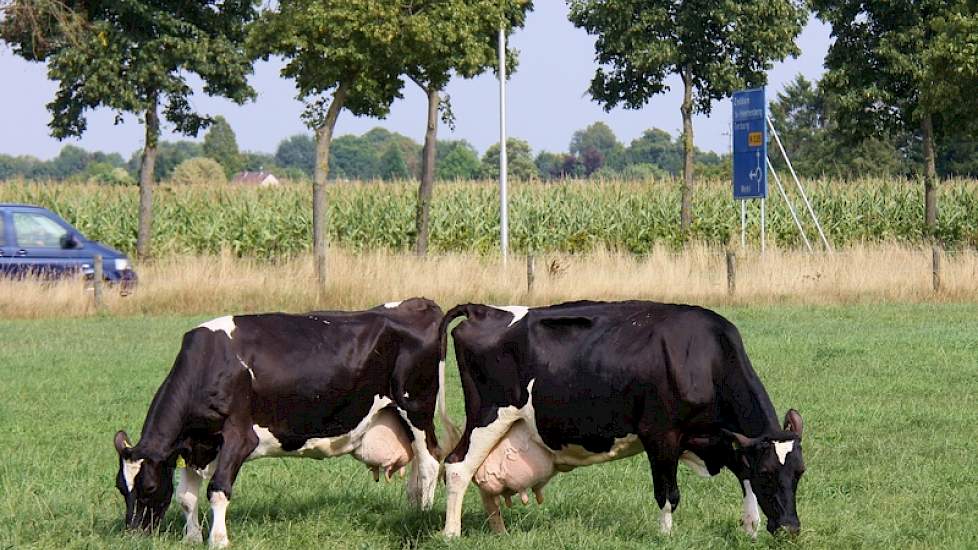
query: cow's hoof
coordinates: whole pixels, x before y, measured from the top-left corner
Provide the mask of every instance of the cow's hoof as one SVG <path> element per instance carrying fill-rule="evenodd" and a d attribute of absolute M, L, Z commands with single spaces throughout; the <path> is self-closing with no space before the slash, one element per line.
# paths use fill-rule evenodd
<path fill-rule="evenodd" d="M 452 529 L 446 529 L 442 531 L 443 537 L 447 539 L 456 539 L 460 537 L 460 530 Z"/>
<path fill-rule="evenodd" d="M 744 517 L 742 520 L 741 525 L 744 531 L 752 540 L 756 540 L 758 535 L 758 520 L 755 518 Z"/>
<path fill-rule="evenodd" d="M 202 533 L 199 529 L 195 531 L 189 531 L 185 533 L 183 540 L 184 543 L 191 544 L 199 544 L 203 542 L 203 538 Z"/>
<path fill-rule="evenodd" d="M 212 536 L 209 541 L 209 547 L 213 549 L 219 549 L 228 548 L 229 542 L 227 534 L 219 534 L 216 536 Z"/>

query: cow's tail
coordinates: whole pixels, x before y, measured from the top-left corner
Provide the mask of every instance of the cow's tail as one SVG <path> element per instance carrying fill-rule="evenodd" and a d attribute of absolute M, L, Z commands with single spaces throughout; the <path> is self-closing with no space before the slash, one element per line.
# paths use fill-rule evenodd
<path fill-rule="evenodd" d="M 446 457 L 455 447 L 461 439 L 461 429 L 448 416 L 445 392 L 446 382 L 445 376 L 448 330 L 450 323 L 454 320 L 468 315 L 469 304 L 456 306 L 446 313 L 439 326 L 439 354 L 438 377 L 437 410 L 445 430 L 446 436 L 442 442 L 442 458 Z"/>

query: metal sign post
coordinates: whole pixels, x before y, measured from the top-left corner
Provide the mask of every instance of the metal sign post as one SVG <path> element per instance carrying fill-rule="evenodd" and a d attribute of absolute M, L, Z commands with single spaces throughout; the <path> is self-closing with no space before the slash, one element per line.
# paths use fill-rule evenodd
<path fill-rule="evenodd" d="M 767 134 L 765 88 L 736 91 L 732 98 L 733 110 L 733 195 L 735 200 L 760 199 L 761 241 L 761 252 L 766 249 L 765 202 L 768 193 L 767 180 Z M 742 245 L 746 245 L 746 207 L 743 201 L 741 205 L 742 233 Z"/>
<path fill-rule="evenodd" d="M 508 255 L 508 221 L 507 176 L 506 98 L 506 67 L 505 63 L 506 49 L 506 41 L 504 28 L 500 26 L 498 38 L 498 50 L 500 97 L 500 155 L 499 159 L 500 175 L 500 230 L 502 258 L 505 266 Z"/>

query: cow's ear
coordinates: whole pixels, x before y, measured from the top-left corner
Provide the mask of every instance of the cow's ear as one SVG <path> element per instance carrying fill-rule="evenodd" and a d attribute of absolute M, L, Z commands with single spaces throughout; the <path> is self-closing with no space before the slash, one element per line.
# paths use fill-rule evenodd
<path fill-rule="evenodd" d="M 750 438 L 742 434 L 723 429 L 721 430 L 727 440 L 733 444 L 735 448 L 742 449 L 754 446 L 759 440 L 759 438 Z"/>
<path fill-rule="evenodd" d="M 799 439 L 802 437 L 803 425 L 803 421 L 799 412 L 794 409 L 789 409 L 786 414 L 783 429 L 795 433 Z"/>
<path fill-rule="evenodd" d="M 125 431 L 120 430 L 116 434 L 114 440 L 114 445 L 117 452 L 122 458 L 128 458 L 131 454 L 131 450 L 132 446 L 128 436 Z"/>

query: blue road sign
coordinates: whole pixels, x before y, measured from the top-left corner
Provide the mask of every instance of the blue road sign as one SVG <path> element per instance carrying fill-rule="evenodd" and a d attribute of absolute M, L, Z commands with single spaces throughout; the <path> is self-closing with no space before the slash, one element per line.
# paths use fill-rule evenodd
<path fill-rule="evenodd" d="M 742 200 L 760 198 L 766 198 L 768 193 L 767 184 L 767 137 L 765 88 L 738 91 L 733 94 L 733 199 Z"/>

